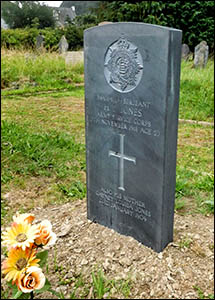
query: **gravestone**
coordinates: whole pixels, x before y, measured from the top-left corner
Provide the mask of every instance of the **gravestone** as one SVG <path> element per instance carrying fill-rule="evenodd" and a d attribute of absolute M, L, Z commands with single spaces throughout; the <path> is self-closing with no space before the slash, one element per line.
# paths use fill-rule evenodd
<path fill-rule="evenodd" d="M 79 64 L 84 62 L 84 55 L 83 51 L 69 51 L 65 53 L 65 61 L 66 65 L 70 65 L 75 66 L 73 65 Z"/>
<path fill-rule="evenodd" d="M 201 43 L 196 46 L 194 50 L 195 50 L 194 55 L 194 66 L 195 68 L 198 67 L 204 68 L 206 65 L 208 60 L 209 48 L 206 42 L 207 41 L 202 41 Z"/>
<path fill-rule="evenodd" d="M 181 40 L 182 32 L 176 29 L 141 23 L 125 23 L 121 22 L 94 27 L 84 31 L 85 92 L 86 144 L 87 176 L 87 213 L 88 219 L 113 229 L 122 234 L 131 236 L 159 253 L 173 238 L 173 227 L 176 169 L 176 159 L 178 114 L 180 70 L 181 52 Z"/>
<path fill-rule="evenodd" d="M 100 26 L 110 24 L 114 23 L 113 22 L 105 21 L 101 22 L 97 25 Z"/>
<path fill-rule="evenodd" d="M 66 53 L 68 49 L 69 45 L 64 35 L 63 35 L 60 40 L 59 45 L 59 53 L 62 54 Z"/>
<path fill-rule="evenodd" d="M 36 49 L 39 50 L 43 49 L 44 43 L 44 36 L 40 33 L 36 38 Z"/>
<path fill-rule="evenodd" d="M 189 46 L 186 44 L 182 44 L 182 50 L 181 48 L 182 51 L 181 58 L 185 60 L 188 60 L 189 59 L 190 51 Z"/>

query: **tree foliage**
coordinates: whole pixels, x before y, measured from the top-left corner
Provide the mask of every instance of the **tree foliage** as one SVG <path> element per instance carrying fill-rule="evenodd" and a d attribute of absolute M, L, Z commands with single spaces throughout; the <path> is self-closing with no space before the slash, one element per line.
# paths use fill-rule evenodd
<path fill-rule="evenodd" d="M 16 28 L 35 27 L 39 28 L 52 27 L 55 25 L 55 20 L 53 16 L 53 13 L 51 8 L 45 5 L 40 5 L 39 1 L 2 1 L 2 16 L 7 24 L 8 24 L 11 29 Z"/>
<path fill-rule="evenodd" d="M 166 1 L 101 1 L 99 7 L 93 10 L 97 14 L 98 22 L 106 21 L 119 22 L 141 22 L 154 24 L 181 29 L 183 32 L 183 43 L 187 43 L 191 48 L 193 50 L 196 45 L 203 40 L 207 42 L 212 52 L 214 49 L 214 1 L 174 1 L 168 0 Z"/>

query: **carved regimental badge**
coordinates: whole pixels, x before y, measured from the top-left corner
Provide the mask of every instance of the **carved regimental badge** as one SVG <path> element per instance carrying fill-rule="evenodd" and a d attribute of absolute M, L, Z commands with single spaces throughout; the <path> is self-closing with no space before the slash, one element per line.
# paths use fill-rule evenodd
<path fill-rule="evenodd" d="M 137 47 L 126 39 L 125 37 L 121 37 L 121 38 L 108 47 L 107 51 L 105 55 L 104 70 L 105 78 L 112 88 L 122 93 L 128 92 L 134 89 L 139 83 L 141 79 L 143 70 L 142 58 L 140 53 Z"/>

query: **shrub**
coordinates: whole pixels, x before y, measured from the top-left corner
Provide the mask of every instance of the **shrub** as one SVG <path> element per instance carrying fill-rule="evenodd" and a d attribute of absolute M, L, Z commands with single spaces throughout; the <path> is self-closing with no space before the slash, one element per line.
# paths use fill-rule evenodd
<path fill-rule="evenodd" d="M 64 34 L 69 44 L 69 50 L 77 50 L 83 47 L 83 31 L 90 26 L 93 26 L 93 24 L 80 26 L 80 27 L 71 24 L 63 28 L 54 28 L 56 29 L 48 28 L 39 30 L 35 28 L 15 29 L 1 29 L 1 46 L 10 49 L 31 49 L 35 48 L 37 35 L 41 32 L 44 37 L 44 47 L 48 50 L 57 50 L 60 39 Z"/>
<path fill-rule="evenodd" d="M 33 47 L 34 47 L 36 41 L 36 37 L 38 34 L 38 30 L 33 28 L 29 29 L 2 29 L 1 32 L 1 45 L 9 49 L 32 48 Z"/>

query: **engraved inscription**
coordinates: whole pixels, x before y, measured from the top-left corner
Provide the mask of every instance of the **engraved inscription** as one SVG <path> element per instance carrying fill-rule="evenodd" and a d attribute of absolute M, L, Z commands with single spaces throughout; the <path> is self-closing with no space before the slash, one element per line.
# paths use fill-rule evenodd
<path fill-rule="evenodd" d="M 112 45 L 109 46 L 105 55 L 104 70 L 105 78 L 112 88 L 122 93 L 124 92 L 128 92 L 132 90 L 137 86 L 140 81 L 142 77 L 142 72 L 143 68 L 142 59 L 141 55 L 137 47 L 129 41 L 123 36 L 119 40 L 115 41 Z"/>
<path fill-rule="evenodd" d="M 153 104 L 147 101 L 133 98 L 130 99 L 125 97 L 111 97 L 101 94 L 96 95 L 96 99 L 95 114 L 90 116 L 87 121 L 92 124 L 102 125 L 102 127 L 108 127 L 123 130 L 123 134 L 127 132 L 132 132 L 136 134 L 143 135 L 151 136 L 157 138 L 161 135 L 160 129 L 156 128 L 152 122 L 147 117 L 148 113 L 147 112 L 153 109 Z"/>
<path fill-rule="evenodd" d="M 131 157 L 124 154 L 124 136 L 126 135 L 120 134 L 120 153 L 112 151 L 111 149 L 109 152 L 109 156 L 113 156 L 119 158 L 120 160 L 119 177 L 119 182 L 120 186 L 118 188 L 121 190 L 125 191 L 124 184 L 124 160 L 127 160 L 133 162 L 135 165 L 136 163 L 136 159 L 135 157 Z"/>
<path fill-rule="evenodd" d="M 114 192 L 110 189 L 101 188 L 101 189 L 96 191 L 96 195 L 100 204 L 118 211 L 123 214 L 130 215 L 128 216 L 133 217 L 141 221 L 146 222 L 148 218 L 151 218 L 151 212 L 146 208 L 145 203 L 134 198 L 126 195 L 119 192 Z"/>

